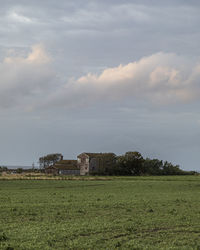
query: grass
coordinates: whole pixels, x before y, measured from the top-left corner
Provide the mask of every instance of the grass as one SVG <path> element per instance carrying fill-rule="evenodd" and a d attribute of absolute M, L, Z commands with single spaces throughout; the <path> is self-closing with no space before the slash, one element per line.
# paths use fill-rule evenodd
<path fill-rule="evenodd" d="M 148 177 L 66 177 L 62 180 L 55 179 L 37 180 L 29 180 L 24 177 L 20 180 L 7 179 L 1 175 L 0 186 L 0 249 L 27 249 L 117 249 L 200 249 L 200 176 L 182 176 Z M 39 178 L 30 176 L 26 178 Z"/>

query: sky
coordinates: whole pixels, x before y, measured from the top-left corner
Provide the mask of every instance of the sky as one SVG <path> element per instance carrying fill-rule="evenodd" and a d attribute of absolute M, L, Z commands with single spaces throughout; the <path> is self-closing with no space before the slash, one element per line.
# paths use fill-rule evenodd
<path fill-rule="evenodd" d="M 0 18 L 0 165 L 30 165 L 34 162 L 37 166 L 39 157 L 51 153 L 62 153 L 66 159 L 74 159 L 82 152 L 113 152 L 120 155 L 128 151 L 139 151 L 144 157 L 156 158 L 178 164 L 182 169 L 200 171 L 199 157 L 200 147 L 200 34 L 200 2 L 196 0 L 100 0 L 75 0 L 71 1 L 57 0 L 8 0 L 1 1 Z"/>

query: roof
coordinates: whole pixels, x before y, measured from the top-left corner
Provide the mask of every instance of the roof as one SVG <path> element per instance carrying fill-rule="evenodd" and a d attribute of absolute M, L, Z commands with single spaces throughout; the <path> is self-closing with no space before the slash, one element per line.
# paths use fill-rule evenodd
<path fill-rule="evenodd" d="M 77 162 L 77 160 L 61 160 L 57 162 L 56 161 L 55 165 L 58 164 L 76 164 Z"/>
<path fill-rule="evenodd" d="M 67 165 L 63 166 L 55 166 L 55 169 L 62 170 L 78 170 L 80 169 L 76 166 L 72 165 L 65 166 Z"/>
<path fill-rule="evenodd" d="M 116 155 L 113 153 L 89 153 L 83 152 L 85 153 L 81 153 L 81 154 L 77 156 L 79 157 L 83 155 L 86 155 L 90 157 L 88 158 L 101 158 Z"/>
<path fill-rule="evenodd" d="M 63 170 L 78 170 L 77 163 L 77 161 L 75 160 L 61 160 L 57 162 L 56 162 L 53 167 L 56 169 Z"/>

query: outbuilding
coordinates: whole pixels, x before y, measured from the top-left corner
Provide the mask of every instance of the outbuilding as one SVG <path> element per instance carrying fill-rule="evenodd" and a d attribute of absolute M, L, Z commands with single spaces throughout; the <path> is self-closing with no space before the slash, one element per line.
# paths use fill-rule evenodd
<path fill-rule="evenodd" d="M 77 161 L 75 160 L 61 160 L 57 162 L 52 166 L 47 167 L 45 170 L 46 173 L 51 174 L 68 175 L 80 175 L 80 170 L 77 166 Z"/>

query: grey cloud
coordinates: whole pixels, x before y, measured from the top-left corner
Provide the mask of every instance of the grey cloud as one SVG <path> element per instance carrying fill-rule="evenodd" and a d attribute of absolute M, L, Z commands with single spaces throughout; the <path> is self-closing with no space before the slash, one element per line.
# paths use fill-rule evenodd
<path fill-rule="evenodd" d="M 67 1 L 61 1 L 55 4 L 55 1 L 29 1 L 29 6 L 25 5 L 23 1 L 18 1 L 17 3 L 7 4 L 3 9 L 1 17 L 1 27 L 4 31 L 22 34 L 29 28 L 30 32 L 29 34 L 31 39 L 42 39 L 46 40 L 49 35 L 52 39 L 58 35 L 62 37 L 75 35 L 80 37 L 89 32 L 98 38 L 97 34 L 103 36 L 107 33 L 113 34 L 118 31 L 118 37 L 121 41 L 120 36 L 127 32 L 124 38 L 133 38 L 139 35 L 145 39 L 145 33 L 153 39 L 152 35 L 157 37 L 157 33 L 163 34 L 165 38 L 175 32 L 181 33 L 195 31 L 199 33 L 195 24 L 199 23 L 199 18 L 197 4 L 191 4 L 188 6 L 185 1 L 174 1 L 173 5 L 169 3 L 163 7 L 163 2 L 157 2 L 157 4 L 153 1 L 150 3 L 146 1 L 135 1 L 83 1 L 75 1 L 71 3 Z"/>
<path fill-rule="evenodd" d="M 2 4 L 0 22 L 0 46 L 9 48 L 20 47 L 26 49 L 33 44 L 43 42 L 51 52 L 55 58 L 55 66 L 57 71 L 65 77 L 79 76 L 85 74 L 89 71 L 99 72 L 101 68 L 108 67 L 113 67 L 121 63 L 126 64 L 132 61 L 140 59 L 141 57 L 155 53 L 159 51 L 168 52 L 172 52 L 183 55 L 195 56 L 199 56 L 199 47 L 200 33 L 198 28 L 200 23 L 199 10 L 199 3 L 191 1 L 189 5 L 187 1 L 130 1 L 61 1 L 57 2 L 53 1 L 29 1 L 29 5 L 22 1 L 9 1 Z M 31 20 L 30 22 L 24 22 L 11 17 L 13 13 L 20 16 L 22 20 L 27 18 Z"/>

